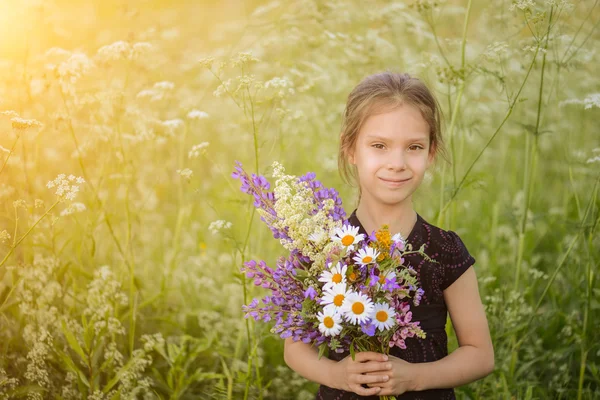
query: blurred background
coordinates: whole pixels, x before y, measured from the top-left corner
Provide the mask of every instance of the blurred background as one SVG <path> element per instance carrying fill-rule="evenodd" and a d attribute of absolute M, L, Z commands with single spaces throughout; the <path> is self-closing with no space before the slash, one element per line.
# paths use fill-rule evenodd
<path fill-rule="evenodd" d="M 285 252 L 253 210 L 252 201 L 230 175 L 237 159 L 247 171 L 270 176 L 270 164 L 277 159 L 294 176 L 313 171 L 326 186 L 338 189 L 348 213 L 356 206 L 357 189 L 339 178 L 337 158 L 342 114 L 348 93 L 364 76 L 385 70 L 407 72 L 424 80 L 439 98 L 445 118 L 444 131 L 450 162 L 440 160 L 414 196 L 415 209 L 429 222 L 459 234 L 477 261 L 475 266 L 495 348 L 496 371 L 484 379 L 456 389 L 458 399 L 590 399 L 600 397 L 599 294 L 597 274 L 600 263 L 599 215 L 600 139 L 598 128 L 600 93 L 597 76 L 600 15 L 598 1 L 528 0 L 360 1 L 114 1 L 0 1 L 0 393 L 3 398 L 114 399 L 118 398 L 221 399 L 312 399 L 318 386 L 296 375 L 283 361 L 283 340 L 269 332 L 270 324 L 244 319 L 241 306 L 264 294 L 238 272 L 243 261 L 264 259 L 270 266 Z M 449 352 L 458 346 L 448 319 Z"/>

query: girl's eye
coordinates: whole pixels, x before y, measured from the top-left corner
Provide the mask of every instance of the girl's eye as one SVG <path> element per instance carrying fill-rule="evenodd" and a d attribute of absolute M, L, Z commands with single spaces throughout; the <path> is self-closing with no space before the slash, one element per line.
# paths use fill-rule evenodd
<path fill-rule="evenodd" d="M 372 146 L 385 146 L 382 144 L 375 144 Z"/>
<path fill-rule="evenodd" d="M 418 145 L 414 145 L 410 146 L 411 149 L 415 147 L 418 149 L 422 149 L 422 147 Z"/>

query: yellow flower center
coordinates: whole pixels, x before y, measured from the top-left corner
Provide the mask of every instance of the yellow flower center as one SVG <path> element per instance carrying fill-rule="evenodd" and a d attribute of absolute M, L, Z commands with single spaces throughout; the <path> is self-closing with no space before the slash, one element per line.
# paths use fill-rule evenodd
<path fill-rule="evenodd" d="M 345 295 L 343 294 L 339 294 L 334 297 L 333 302 L 336 306 L 340 307 L 342 304 L 345 298 Z"/>
<path fill-rule="evenodd" d="M 334 325 L 334 321 L 332 317 L 328 316 L 326 316 L 323 321 L 323 323 L 325 326 L 325 327 L 329 329 L 333 327 Z"/>
<path fill-rule="evenodd" d="M 343 237 L 341 241 L 344 246 L 348 246 L 354 243 L 354 237 L 351 235 L 347 235 Z"/>
<path fill-rule="evenodd" d="M 363 313 L 364 311 L 364 306 L 363 304 L 359 302 L 355 302 L 352 306 L 352 312 L 355 314 L 359 315 Z"/>
<path fill-rule="evenodd" d="M 355 272 L 351 272 L 349 275 L 350 282 L 351 280 L 352 282 L 356 280 L 357 278 L 357 274 Z"/>
<path fill-rule="evenodd" d="M 385 281 L 386 277 L 384 274 L 380 274 L 379 277 L 379 283 L 383 285 L 384 283 L 385 285 Z"/>
<path fill-rule="evenodd" d="M 343 282 L 342 281 L 342 275 L 339 273 L 334 273 L 332 277 L 332 282 L 337 283 Z"/>
<path fill-rule="evenodd" d="M 363 258 L 363 263 L 370 263 L 372 261 L 372 257 L 371 256 L 367 256 Z"/>
<path fill-rule="evenodd" d="M 381 322 L 384 322 L 388 320 L 388 313 L 385 311 L 381 310 L 376 313 L 376 319 Z"/>

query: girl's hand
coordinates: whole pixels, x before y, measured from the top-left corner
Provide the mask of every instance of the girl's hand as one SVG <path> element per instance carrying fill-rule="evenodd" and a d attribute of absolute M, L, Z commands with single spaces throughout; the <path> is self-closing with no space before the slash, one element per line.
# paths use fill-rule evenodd
<path fill-rule="evenodd" d="M 338 362 L 332 371 L 332 383 L 334 388 L 356 393 L 363 396 L 380 395 L 381 386 L 389 380 L 387 373 L 391 373 L 391 363 L 387 360 L 386 355 L 375 352 L 357 352 L 353 361 L 350 354 L 342 360 Z M 363 387 L 362 384 L 368 384 L 370 388 Z"/>
<path fill-rule="evenodd" d="M 382 396 L 399 395 L 405 392 L 413 390 L 414 380 L 414 368 L 411 367 L 411 363 L 397 357 L 389 355 L 389 361 L 383 364 L 388 364 L 391 368 L 385 371 L 368 372 L 367 375 L 372 376 L 386 376 L 390 379 L 381 383 L 370 383 L 366 385 L 372 388 L 380 387 L 381 391 L 377 392 L 377 395 Z"/>

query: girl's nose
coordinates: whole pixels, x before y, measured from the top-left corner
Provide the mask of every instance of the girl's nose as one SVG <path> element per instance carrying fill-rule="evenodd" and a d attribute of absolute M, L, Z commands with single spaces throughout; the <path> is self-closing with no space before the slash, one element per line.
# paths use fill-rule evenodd
<path fill-rule="evenodd" d="M 401 170 L 406 168 L 406 155 L 401 151 L 394 151 L 389 153 L 389 159 L 387 160 L 388 168 Z"/>

